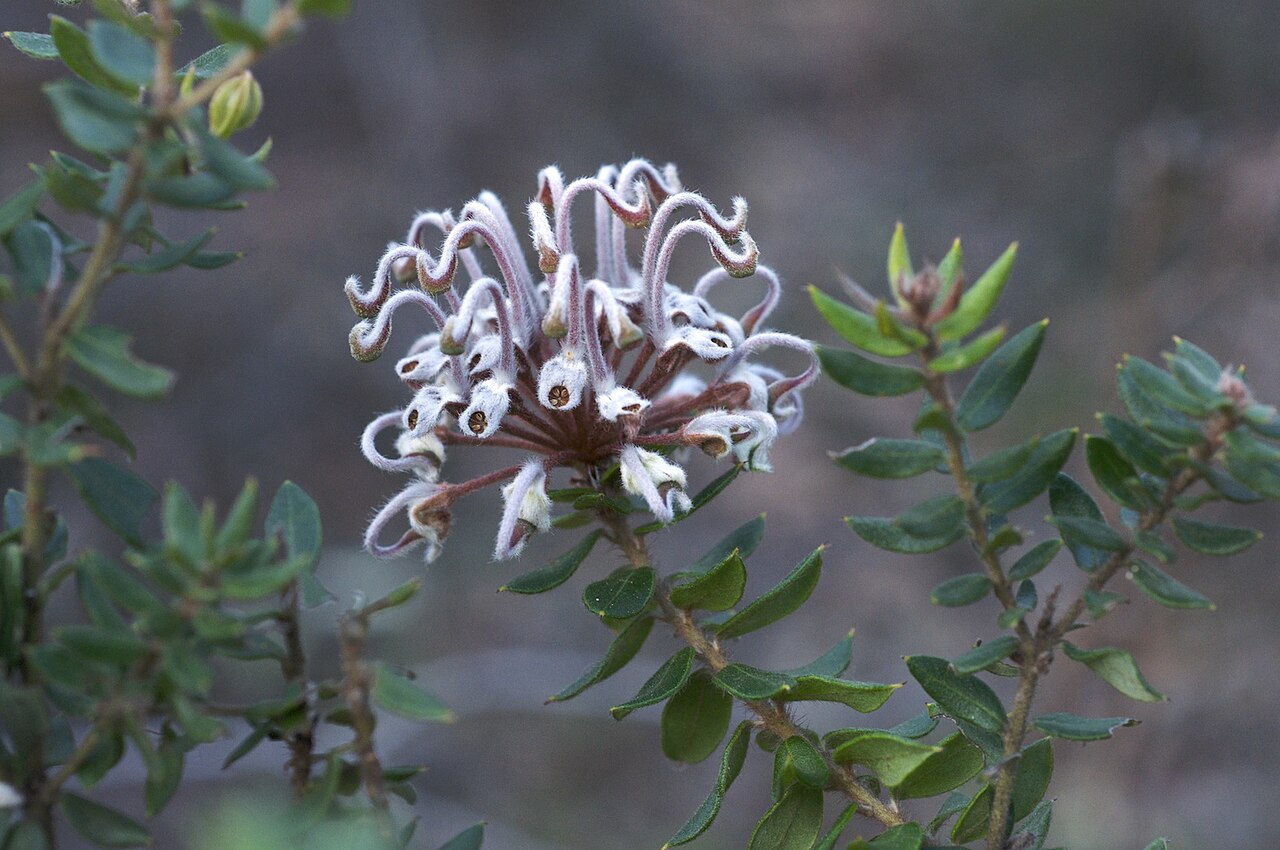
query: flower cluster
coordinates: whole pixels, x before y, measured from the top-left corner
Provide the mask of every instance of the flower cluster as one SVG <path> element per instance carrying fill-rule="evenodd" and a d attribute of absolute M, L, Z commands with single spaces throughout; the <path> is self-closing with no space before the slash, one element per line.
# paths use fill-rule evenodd
<path fill-rule="evenodd" d="M 497 196 L 485 191 L 454 215 L 449 211 L 420 213 L 402 243 L 389 244 L 367 289 L 354 276 L 345 283 L 350 303 L 360 319 L 349 336 L 353 356 L 366 362 L 382 355 L 398 309 L 411 304 L 428 314 L 435 330 L 416 339 L 395 369 L 414 394 L 405 408 L 375 418 L 363 433 L 362 450 L 371 463 L 385 470 L 412 474 L 413 481 L 376 513 L 364 542 L 373 554 L 389 557 L 424 544 L 428 561 L 437 555 L 451 523 L 450 507 L 459 497 L 502 481 L 505 506 L 494 553 L 499 559 L 517 555 L 530 533 L 551 527 L 548 475 L 558 466 L 571 470 L 577 484 L 593 485 L 617 463 L 622 486 L 664 523 L 689 508 L 686 473 L 671 452 L 694 445 L 714 457 L 728 457 L 753 469 L 769 470 L 768 449 L 778 434 L 793 430 L 803 414 L 800 393 L 818 374 L 811 344 L 795 336 L 762 328 L 781 294 L 777 275 L 757 262 L 758 248 L 746 230 L 747 204 L 736 197 L 727 216 L 700 195 L 682 189 L 676 170 L 637 159 L 567 183 L 556 167 L 543 169 L 527 215 L 539 274 L 531 272 L 515 228 Z M 440 468 L 449 444 L 498 446 L 528 451 L 530 459 L 462 483 L 441 481 Z M 717 264 L 686 291 L 667 280 L 675 248 L 690 236 L 706 242 Z M 738 319 L 714 309 L 707 299 L 716 285 L 749 276 L 764 283 L 763 299 Z M 576 248 L 571 219 L 575 202 L 584 195 L 594 200 L 594 273 L 589 275 Z M 808 354 L 808 366 L 789 376 L 752 358 L 775 345 Z M 406 514 L 409 526 L 393 544 L 379 542 L 386 524 Z M 634 229 L 644 234 L 638 269 L 629 257 L 627 234 Z M 394 455 L 378 448 L 381 433 L 398 428 Z M 426 245 L 439 234 L 434 254 Z"/>

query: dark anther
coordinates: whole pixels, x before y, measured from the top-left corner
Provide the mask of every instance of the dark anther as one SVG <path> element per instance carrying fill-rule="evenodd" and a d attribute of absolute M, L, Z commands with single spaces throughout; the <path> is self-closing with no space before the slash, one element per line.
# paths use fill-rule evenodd
<path fill-rule="evenodd" d="M 548 398 L 552 406 L 558 408 L 563 407 L 570 402 L 570 394 L 568 388 L 562 385 L 552 386 L 548 394 Z"/>
<path fill-rule="evenodd" d="M 410 429 L 416 428 L 419 418 L 418 410 L 414 409 L 409 412 L 407 419 L 408 425 Z"/>
<path fill-rule="evenodd" d="M 482 411 L 474 411 L 468 418 L 468 426 L 471 431 L 477 435 L 483 433 L 487 426 L 487 415 Z"/>

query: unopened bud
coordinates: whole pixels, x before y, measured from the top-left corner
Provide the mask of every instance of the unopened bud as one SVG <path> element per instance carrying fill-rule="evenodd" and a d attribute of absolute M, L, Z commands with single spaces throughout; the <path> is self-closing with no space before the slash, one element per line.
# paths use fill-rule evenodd
<path fill-rule="evenodd" d="M 260 85 L 248 70 L 220 84 L 211 99 L 209 110 L 209 129 L 216 136 L 224 139 L 252 125 L 257 119 L 263 109 L 263 93 Z"/>

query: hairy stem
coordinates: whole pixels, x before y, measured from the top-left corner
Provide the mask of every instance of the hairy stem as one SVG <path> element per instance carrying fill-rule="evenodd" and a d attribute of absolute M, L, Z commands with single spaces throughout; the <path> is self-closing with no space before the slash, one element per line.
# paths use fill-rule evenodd
<path fill-rule="evenodd" d="M 382 766 L 374 748 L 373 738 L 376 719 L 371 704 L 371 698 L 374 674 L 364 658 L 364 648 L 368 631 L 368 615 L 362 612 L 350 612 L 340 620 L 340 661 L 343 678 L 341 685 L 342 696 L 350 712 L 354 736 L 351 746 L 358 759 L 361 778 L 366 795 L 379 815 L 383 830 L 390 837 L 389 803 Z"/>
<path fill-rule="evenodd" d="M 730 663 L 724 648 L 715 637 L 706 633 L 688 610 L 677 607 L 671 601 L 669 587 L 664 583 L 658 587 L 655 598 L 660 610 L 659 618 L 673 627 L 678 637 L 690 647 L 714 676 Z M 901 814 L 860 783 L 851 769 L 836 763 L 827 747 L 818 747 L 829 767 L 832 780 L 842 793 L 858 806 L 860 812 L 888 828 L 906 822 Z M 610 538 L 634 567 L 652 566 L 643 537 L 635 534 L 622 515 L 606 509 L 600 512 L 601 519 L 608 529 Z M 778 700 L 743 701 L 743 703 L 755 716 L 756 725 L 782 740 L 803 734 L 784 703 Z"/>
<path fill-rule="evenodd" d="M 291 787 L 296 797 L 301 798 L 310 785 L 317 720 L 311 688 L 306 676 L 307 664 L 304 645 L 301 636 L 301 621 L 300 591 L 296 579 L 282 593 L 282 610 L 279 620 L 286 651 L 285 657 L 281 664 L 282 672 L 287 681 L 298 683 L 302 689 L 305 718 L 301 726 L 288 736 L 287 744 L 290 755 L 286 767 L 290 776 Z"/>

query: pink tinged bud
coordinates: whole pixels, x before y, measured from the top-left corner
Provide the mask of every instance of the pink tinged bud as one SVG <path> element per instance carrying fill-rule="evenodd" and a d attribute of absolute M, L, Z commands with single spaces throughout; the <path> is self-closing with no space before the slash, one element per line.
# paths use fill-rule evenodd
<path fill-rule="evenodd" d="M 687 480 L 683 469 L 655 452 L 629 445 L 624 447 L 619 456 L 622 482 L 625 490 L 644 499 L 650 510 L 659 521 L 667 524 L 673 520 L 677 511 L 687 511 L 691 506 L 691 502 L 684 490 Z"/>
<path fill-rule="evenodd" d="M 473 387 L 469 403 L 459 417 L 459 424 L 462 432 L 485 440 L 498 431 L 510 405 L 511 384 L 501 383 L 492 377 L 479 382 Z"/>
<path fill-rule="evenodd" d="M 556 272 L 560 258 L 560 248 L 557 243 L 545 205 L 535 200 L 528 205 L 532 241 L 538 253 L 538 267 L 545 274 L 550 275 Z"/>
<path fill-rule="evenodd" d="M 494 558 L 506 559 L 518 556 L 530 535 L 536 531 L 546 532 L 551 526 L 551 501 L 546 492 L 546 476 L 541 459 L 532 459 L 527 461 L 513 480 L 503 487 L 504 509 L 495 544 Z"/>
<path fill-rule="evenodd" d="M 1233 405 L 1238 411 L 1242 411 L 1256 403 L 1251 391 L 1240 375 L 1240 371 L 1233 366 L 1229 365 L 1222 371 L 1217 384 L 1217 390 L 1229 399 Z"/>
<path fill-rule="evenodd" d="M 588 379 L 587 365 L 581 354 L 567 348 L 544 364 L 539 374 L 538 385 L 538 399 L 543 406 L 553 410 L 571 410 L 577 407 L 581 402 Z"/>
<path fill-rule="evenodd" d="M 600 417 L 609 421 L 615 421 L 624 416 L 637 416 L 652 404 L 629 387 L 618 386 L 606 391 L 597 391 L 596 401 Z"/>

